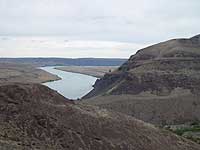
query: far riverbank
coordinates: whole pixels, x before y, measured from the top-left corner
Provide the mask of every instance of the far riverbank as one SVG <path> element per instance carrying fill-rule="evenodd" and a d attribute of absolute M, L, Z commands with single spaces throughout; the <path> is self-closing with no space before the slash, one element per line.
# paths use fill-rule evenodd
<path fill-rule="evenodd" d="M 117 66 L 64 66 L 60 67 L 55 67 L 55 69 L 68 72 L 77 73 L 78 73 L 91 76 L 98 78 L 100 78 L 104 76 L 105 74 L 113 71 L 119 67 Z"/>

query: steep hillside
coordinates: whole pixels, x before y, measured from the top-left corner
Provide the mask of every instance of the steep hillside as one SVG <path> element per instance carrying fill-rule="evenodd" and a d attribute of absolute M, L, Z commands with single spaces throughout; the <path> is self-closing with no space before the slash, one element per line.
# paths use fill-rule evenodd
<path fill-rule="evenodd" d="M 171 40 L 154 45 L 140 50 L 134 55 L 116 71 L 105 75 L 104 77 L 96 82 L 94 86 L 94 90 L 83 98 L 90 98 L 94 96 L 104 96 L 102 101 L 97 103 L 92 100 L 84 101 L 94 104 L 101 105 L 107 108 L 111 108 L 118 111 L 125 112 L 146 121 L 158 124 L 163 124 L 163 122 L 169 124 L 180 123 L 188 121 L 200 120 L 199 104 L 200 104 L 199 94 L 200 90 L 200 35 L 198 35 L 189 39 L 177 39 Z M 145 105 L 150 106 L 150 105 L 155 106 L 141 112 L 139 112 Z M 121 100 L 115 95 L 121 95 Z M 134 105 L 138 104 L 139 108 Z"/>
<path fill-rule="evenodd" d="M 36 84 L 13 84 L 9 85 L 0 86 L 0 149 L 5 150 L 39 149 L 42 150 L 110 150 L 131 150 L 135 149 L 140 150 L 200 150 L 200 146 L 199 145 L 172 134 L 167 131 L 160 130 L 151 125 L 122 114 L 110 112 L 104 109 L 100 109 L 95 107 L 82 105 L 77 105 L 61 96 L 57 93 L 44 86 Z"/>

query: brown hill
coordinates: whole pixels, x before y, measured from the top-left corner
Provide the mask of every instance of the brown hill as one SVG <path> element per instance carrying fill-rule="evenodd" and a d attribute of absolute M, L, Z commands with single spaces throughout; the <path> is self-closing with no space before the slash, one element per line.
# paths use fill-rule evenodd
<path fill-rule="evenodd" d="M 177 39 L 171 40 L 154 45 L 140 50 L 134 55 L 116 71 L 106 75 L 95 83 L 93 90 L 83 98 L 90 98 L 96 96 L 95 99 L 86 100 L 85 102 L 92 104 L 99 105 L 103 107 L 126 113 L 142 120 L 157 124 L 174 124 L 200 120 L 200 101 L 199 97 L 200 87 L 200 35 L 187 39 Z"/>
<path fill-rule="evenodd" d="M 36 84 L 14 84 L 8 85 L 0 86 L 0 150 L 7 150 L 37 149 L 46 150 L 106 150 L 131 150 L 135 149 L 140 150 L 200 150 L 200 146 L 194 143 L 172 134 L 167 131 L 158 129 L 151 125 L 122 114 L 110 112 L 104 109 L 100 109 L 91 106 L 77 105 L 61 96 L 57 93 L 44 86 Z"/>
<path fill-rule="evenodd" d="M 29 82 L 38 83 L 46 82 L 50 81 L 59 80 L 61 79 L 57 76 L 49 73 L 45 71 L 34 67 L 30 65 L 21 64 L 15 63 L 0 63 L 0 84 L 3 84 L 17 82 L 25 83 Z"/>

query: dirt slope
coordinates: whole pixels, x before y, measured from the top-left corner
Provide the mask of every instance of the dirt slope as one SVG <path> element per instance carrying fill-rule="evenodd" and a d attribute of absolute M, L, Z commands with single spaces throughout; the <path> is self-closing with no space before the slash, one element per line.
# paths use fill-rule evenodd
<path fill-rule="evenodd" d="M 36 84 L 14 84 L 8 85 L 0 86 L 0 149 L 5 150 L 39 149 L 42 150 L 100 150 L 134 150 L 132 149 L 141 150 L 200 150 L 200 146 L 194 143 L 174 135 L 166 131 L 158 129 L 151 125 L 122 114 L 110 112 L 104 109 L 100 109 L 96 107 L 81 105 L 77 105 L 61 96 L 57 93 L 44 86 Z"/>

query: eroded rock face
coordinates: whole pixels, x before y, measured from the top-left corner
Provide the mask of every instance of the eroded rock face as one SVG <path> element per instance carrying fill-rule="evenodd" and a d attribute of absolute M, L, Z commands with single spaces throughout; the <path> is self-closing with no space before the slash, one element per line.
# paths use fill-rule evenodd
<path fill-rule="evenodd" d="M 8 85 L 0 86 L 0 149 L 13 150 L 30 149 L 53 150 L 123 150 L 131 150 L 135 149 L 140 150 L 199 150 L 200 146 L 187 140 L 176 136 L 166 131 L 158 129 L 151 125 L 135 119 L 129 116 L 124 115 L 107 111 L 107 110 L 89 106 L 75 104 L 61 96 L 56 92 L 44 86 L 36 84 L 14 84 Z"/>
<path fill-rule="evenodd" d="M 175 39 L 164 42 L 139 50 L 136 54 L 131 56 L 128 61 L 123 64 L 117 71 L 107 74 L 102 78 L 96 82 L 92 91 L 84 97 L 83 102 L 124 113 L 135 117 L 141 120 L 158 125 L 173 124 L 177 124 L 196 121 L 200 121 L 200 98 L 199 100 L 200 87 L 200 35 L 187 39 Z"/>
<path fill-rule="evenodd" d="M 106 75 L 101 79 L 93 86 L 96 88 L 84 97 L 87 98 L 103 94 L 104 95 L 134 94 L 133 95 L 148 91 L 152 93 L 156 93 L 161 96 L 163 91 L 169 90 L 168 95 L 176 88 L 190 89 L 192 93 L 198 94 L 200 89 L 200 35 L 188 39 L 176 39 L 154 45 L 140 50 L 134 55 L 116 71 L 112 73 Z"/>

